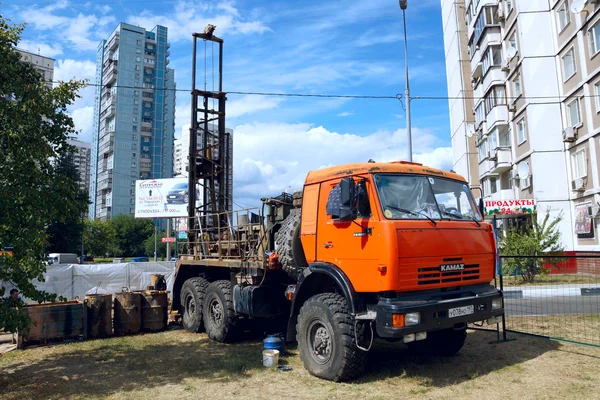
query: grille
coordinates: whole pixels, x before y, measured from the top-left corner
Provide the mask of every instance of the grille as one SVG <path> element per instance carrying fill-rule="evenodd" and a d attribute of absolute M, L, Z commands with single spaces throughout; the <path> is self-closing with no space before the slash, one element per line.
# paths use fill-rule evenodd
<path fill-rule="evenodd" d="M 465 270 L 440 272 L 440 266 L 419 268 L 418 271 L 418 285 L 431 285 L 443 283 L 448 283 L 475 280 L 479 279 L 480 273 L 480 268 L 479 264 L 472 264 L 468 265 L 465 265 Z"/>

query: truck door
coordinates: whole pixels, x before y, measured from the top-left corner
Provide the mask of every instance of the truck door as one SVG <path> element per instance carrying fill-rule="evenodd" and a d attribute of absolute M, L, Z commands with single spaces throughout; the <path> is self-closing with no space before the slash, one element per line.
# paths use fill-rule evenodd
<path fill-rule="evenodd" d="M 341 268 L 351 281 L 356 291 L 365 292 L 376 292 L 389 289 L 389 277 L 379 271 L 380 265 L 384 265 L 389 256 L 389 252 L 382 251 L 381 244 L 385 242 L 386 233 L 376 215 L 377 210 L 373 201 L 374 197 L 374 188 L 371 181 L 366 178 L 356 177 L 357 188 L 358 215 L 354 221 L 339 221 L 327 213 L 326 206 L 331 197 L 333 202 L 339 195 L 339 186 L 340 180 L 331 181 L 322 183 L 319 198 L 316 246 L 317 250 L 317 260 L 333 264 Z"/>

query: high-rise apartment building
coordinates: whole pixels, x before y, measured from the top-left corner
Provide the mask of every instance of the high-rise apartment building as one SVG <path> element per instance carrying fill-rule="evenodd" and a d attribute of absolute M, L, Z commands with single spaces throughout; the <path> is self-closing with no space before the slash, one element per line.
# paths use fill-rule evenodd
<path fill-rule="evenodd" d="M 89 191 L 90 183 L 91 152 L 91 143 L 85 142 L 79 140 L 73 139 L 69 139 L 68 143 L 76 148 L 76 150 L 73 155 L 73 162 L 78 173 L 79 177 L 79 185 L 80 189 L 84 189 Z"/>
<path fill-rule="evenodd" d="M 47 86 L 51 88 L 53 85 L 54 70 L 54 66 L 55 60 L 51 58 L 29 52 L 21 49 L 17 49 L 21 54 L 22 60 L 31 63 L 42 75 L 45 82 L 47 82 Z"/>
<path fill-rule="evenodd" d="M 188 176 L 190 132 L 190 124 L 182 126 L 182 133 L 181 138 L 175 140 L 174 161 L 173 170 L 174 176 Z M 227 139 L 226 147 L 227 157 L 227 186 L 225 195 L 228 200 L 229 209 L 232 210 L 233 202 L 233 130 L 225 128 L 225 132 Z M 203 135 L 199 131 L 197 141 L 197 148 L 200 150 L 203 142 Z M 213 124 L 208 124 L 211 132 L 217 135 L 217 126 Z M 208 141 L 210 145 L 214 145 L 216 141 L 216 137 L 209 136 Z M 218 149 L 213 147 L 213 154 L 216 159 Z M 199 192 L 201 197 L 203 192 L 201 189 Z M 199 199 L 202 205 L 204 200 Z M 218 182 L 216 188 L 218 191 Z"/>
<path fill-rule="evenodd" d="M 167 28 L 158 25 L 151 31 L 121 22 L 107 40 L 100 42 L 96 57 L 96 95 L 94 108 L 95 112 L 90 196 L 92 203 L 90 207 L 90 217 L 104 220 L 120 214 L 134 215 L 135 179 L 172 178 L 174 127 L 175 93 L 174 71 L 169 68 L 170 45 L 167 41 Z"/>
<path fill-rule="evenodd" d="M 580 13 L 570 8 L 571 0 L 441 0 L 448 84 L 451 133 L 454 156 L 454 170 L 468 178 L 471 186 L 479 188 L 485 200 L 536 200 L 538 214 L 550 213 L 564 217 L 560 227 L 563 243 L 568 250 L 583 251 L 600 251 L 597 229 L 600 199 L 600 165 L 597 159 L 600 147 L 600 12 L 596 1 L 588 0 Z M 526 223 L 526 216 L 513 215 L 500 221 L 504 227 Z"/>

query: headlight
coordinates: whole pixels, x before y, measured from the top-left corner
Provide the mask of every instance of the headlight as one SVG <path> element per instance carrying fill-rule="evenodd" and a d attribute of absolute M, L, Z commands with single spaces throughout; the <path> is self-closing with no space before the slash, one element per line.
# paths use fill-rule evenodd
<path fill-rule="evenodd" d="M 492 304 L 492 309 L 493 311 L 498 310 L 502 308 L 502 299 L 493 299 Z"/>
<path fill-rule="evenodd" d="M 418 312 L 412 312 L 414 313 L 409 313 L 405 314 L 405 326 L 409 326 L 416 325 L 420 323 L 420 313 Z"/>

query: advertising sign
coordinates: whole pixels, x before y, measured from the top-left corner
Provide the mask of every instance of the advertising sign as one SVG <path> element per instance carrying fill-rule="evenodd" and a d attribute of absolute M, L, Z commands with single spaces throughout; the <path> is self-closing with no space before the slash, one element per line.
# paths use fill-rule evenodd
<path fill-rule="evenodd" d="M 135 218 L 161 218 L 186 217 L 189 197 L 188 186 L 188 178 L 156 179 L 136 180 L 135 199 Z M 199 201 L 195 203 L 198 205 Z"/>
<path fill-rule="evenodd" d="M 173 243 L 174 241 L 174 237 L 163 237 L 162 240 L 163 243 Z"/>
<path fill-rule="evenodd" d="M 575 208 L 576 213 L 575 228 L 575 232 L 579 238 L 586 238 L 593 237 L 593 228 L 591 215 L 589 214 L 590 204 L 584 204 L 582 205 L 577 205 Z"/>
<path fill-rule="evenodd" d="M 523 200 L 492 200 L 484 202 L 485 211 L 485 215 L 491 216 L 492 215 L 508 215 L 533 214 L 536 210 L 536 199 L 525 199 Z"/>

